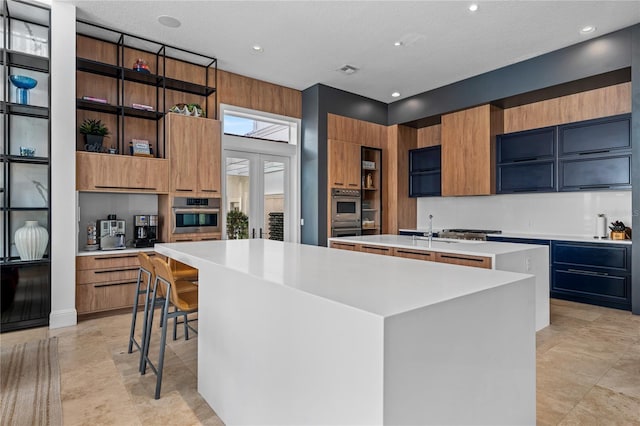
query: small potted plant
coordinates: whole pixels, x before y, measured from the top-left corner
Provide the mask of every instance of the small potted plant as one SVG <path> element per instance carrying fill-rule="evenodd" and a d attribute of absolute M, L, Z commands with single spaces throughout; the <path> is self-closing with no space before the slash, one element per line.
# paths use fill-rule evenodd
<path fill-rule="evenodd" d="M 102 152 L 102 145 L 104 137 L 107 137 L 110 132 L 106 126 L 100 120 L 90 119 L 85 119 L 78 130 L 85 136 L 85 150 L 89 151 L 98 152 Z"/>
<path fill-rule="evenodd" d="M 242 212 L 238 210 L 228 211 L 226 219 L 227 235 L 227 239 L 246 239 L 249 237 L 248 232 L 248 216 Z"/>

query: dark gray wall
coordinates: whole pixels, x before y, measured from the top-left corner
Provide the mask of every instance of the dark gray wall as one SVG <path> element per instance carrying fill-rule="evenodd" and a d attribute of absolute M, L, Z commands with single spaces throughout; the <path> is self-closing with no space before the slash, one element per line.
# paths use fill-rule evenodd
<path fill-rule="evenodd" d="M 389 125 L 409 122 L 482 104 L 493 102 L 497 100 L 629 67 L 631 63 L 630 51 L 631 47 L 631 27 L 610 34 L 508 66 L 395 102 L 389 105 Z"/>
<path fill-rule="evenodd" d="M 632 36 L 632 127 L 633 160 L 632 167 L 632 228 L 634 231 L 632 235 L 633 240 L 632 257 L 632 312 L 635 314 L 640 314 L 640 25 L 633 26 Z"/>
<path fill-rule="evenodd" d="M 304 221 L 301 234 L 301 242 L 305 244 L 326 245 L 326 239 L 328 234 L 326 213 L 327 209 L 327 117 L 329 113 L 384 125 L 387 123 L 387 104 L 321 84 L 317 84 L 307 89 L 302 92 L 302 119 L 301 176 L 301 214 Z"/>

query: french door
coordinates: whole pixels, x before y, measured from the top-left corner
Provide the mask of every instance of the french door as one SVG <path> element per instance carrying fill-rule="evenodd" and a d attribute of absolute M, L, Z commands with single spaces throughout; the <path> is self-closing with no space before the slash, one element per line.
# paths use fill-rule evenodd
<path fill-rule="evenodd" d="M 224 233 L 228 239 L 237 238 L 261 238 L 282 241 L 291 241 L 292 207 L 290 200 L 290 158 L 285 156 L 271 155 L 229 150 L 225 150 L 224 160 L 226 189 L 224 206 L 225 224 Z M 243 213 L 248 219 L 248 224 L 229 228 L 227 219 L 234 224 L 238 224 L 238 216 L 241 224 L 244 217 L 238 213 Z"/>

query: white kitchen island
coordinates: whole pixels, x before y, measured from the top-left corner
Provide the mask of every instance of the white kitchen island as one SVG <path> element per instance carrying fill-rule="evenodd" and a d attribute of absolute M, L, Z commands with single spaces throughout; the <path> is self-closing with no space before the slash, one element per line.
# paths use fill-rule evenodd
<path fill-rule="evenodd" d="M 155 251 L 199 269 L 198 391 L 227 425 L 246 424 L 296 425 L 309 424 L 390 424 L 535 424 L 535 364 L 534 289 L 531 275 L 442 264 L 257 239 L 163 244 L 156 244 Z"/>

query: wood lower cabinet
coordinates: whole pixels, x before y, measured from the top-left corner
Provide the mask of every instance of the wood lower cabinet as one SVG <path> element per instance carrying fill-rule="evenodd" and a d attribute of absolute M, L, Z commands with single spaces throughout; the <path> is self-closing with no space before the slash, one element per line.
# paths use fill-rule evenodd
<path fill-rule="evenodd" d="M 328 140 L 328 188 L 335 188 L 361 189 L 361 146 L 355 143 L 337 140 Z"/>
<path fill-rule="evenodd" d="M 442 253 L 438 252 L 436 255 L 436 262 L 452 264 L 457 265 L 479 267 L 479 268 L 492 269 L 491 258 L 487 257 L 454 254 L 450 253 Z"/>
<path fill-rule="evenodd" d="M 394 248 L 394 256 L 405 258 L 420 260 L 431 261 L 435 261 L 435 253 L 433 252 L 427 251 L 411 250 L 398 248 Z"/>
<path fill-rule="evenodd" d="M 137 280 L 139 267 L 137 253 L 127 253 L 125 254 L 109 254 L 89 256 L 77 256 L 76 261 L 76 307 L 78 314 L 87 314 L 112 310 L 129 307 L 133 305 L 135 286 Z M 157 256 L 152 252 L 148 252 L 148 256 Z M 139 302 L 143 302 L 142 297 Z"/>
<path fill-rule="evenodd" d="M 165 119 L 167 130 L 167 143 L 171 174 L 170 185 L 170 191 L 176 195 L 192 197 L 210 197 L 221 196 L 221 143 L 220 122 L 216 120 L 173 114 L 168 114 Z"/>
<path fill-rule="evenodd" d="M 167 160 L 163 159 L 138 157 L 122 155 L 103 154 L 86 152 L 76 152 L 76 187 L 78 191 L 105 192 L 150 193 L 168 193 L 169 187 L 169 165 Z"/>
<path fill-rule="evenodd" d="M 351 243 L 334 242 L 332 241 L 329 246 L 331 248 L 346 250 L 353 251 L 359 251 L 359 248 L 357 244 Z"/>

